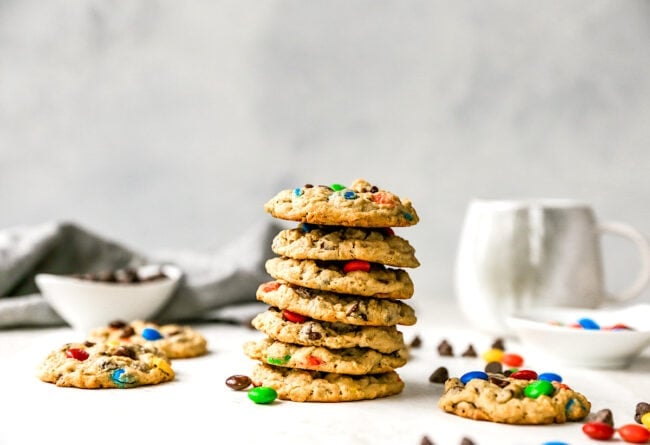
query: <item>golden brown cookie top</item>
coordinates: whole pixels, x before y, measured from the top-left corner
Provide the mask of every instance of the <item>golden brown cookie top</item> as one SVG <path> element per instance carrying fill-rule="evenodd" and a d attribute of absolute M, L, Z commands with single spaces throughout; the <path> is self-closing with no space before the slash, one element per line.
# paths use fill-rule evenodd
<path fill-rule="evenodd" d="M 276 218 L 313 224 L 328 225 L 336 225 L 354 227 L 400 227 L 413 226 L 419 222 L 418 216 L 410 200 L 402 199 L 393 193 L 373 185 L 363 179 L 357 179 L 348 187 L 338 184 L 316 186 L 309 184 L 291 189 L 281 191 L 277 194 L 263 206 L 266 211 Z"/>

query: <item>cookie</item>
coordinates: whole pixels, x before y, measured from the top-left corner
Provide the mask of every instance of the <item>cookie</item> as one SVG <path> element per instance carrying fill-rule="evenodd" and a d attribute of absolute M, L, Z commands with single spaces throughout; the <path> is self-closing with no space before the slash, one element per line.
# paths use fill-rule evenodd
<path fill-rule="evenodd" d="M 585 418 L 590 412 L 591 404 L 584 395 L 570 389 L 566 385 L 554 384 L 554 390 L 550 396 L 542 395 L 536 398 L 532 398 L 524 396 L 524 389 L 531 381 L 500 376 L 495 380 L 472 379 L 465 385 L 457 378 L 451 378 L 446 381 L 444 392 L 437 405 L 445 411 L 465 418 L 510 424 L 540 424 L 563 423 L 570 421 L 579 421 Z"/>
<path fill-rule="evenodd" d="M 278 255 L 299 260 L 308 259 L 330 261 L 337 261 L 360 260 L 398 267 L 405 267 L 414 268 L 421 265 L 415 256 L 415 250 L 407 240 L 398 236 L 390 229 L 370 229 L 333 226 L 312 226 L 308 224 L 302 224 L 298 228 L 282 230 L 274 238 L 272 242 L 272 251 Z"/>
<path fill-rule="evenodd" d="M 373 349 L 365 348 L 330 349 L 322 347 L 298 345 L 276 341 L 267 337 L 261 340 L 245 342 L 243 347 L 245 354 L 252 359 L 276 366 L 354 375 L 384 373 L 405 365 L 408 353 L 406 349 L 399 350 L 389 354 L 383 354 Z"/>
<path fill-rule="evenodd" d="M 265 264 L 266 271 L 274 278 L 307 288 L 361 296 L 371 296 L 377 298 L 404 299 L 411 298 L 414 292 L 414 286 L 408 273 L 402 269 L 392 269 L 376 263 L 369 263 L 369 271 L 357 270 L 346 272 L 344 268 L 345 262 L 328 262 L 313 260 L 299 260 L 282 257 L 276 257 L 267 260 Z"/>
<path fill-rule="evenodd" d="M 350 325 L 342 323 L 333 323 L 316 320 L 285 310 L 281 311 L 274 308 L 270 309 L 257 315 L 251 322 L 254 328 L 266 334 L 271 338 L 280 342 L 297 344 L 307 346 L 320 346 L 332 349 L 337 349 L 357 347 L 374 349 L 382 353 L 391 353 L 404 348 L 403 334 L 393 326 L 383 327 Z"/>
<path fill-rule="evenodd" d="M 160 325 L 151 321 L 135 320 L 128 323 L 117 319 L 108 326 L 95 329 L 88 334 L 88 341 L 98 342 L 113 341 L 127 343 L 150 344 L 155 346 L 166 354 L 171 359 L 191 358 L 207 354 L 207 340 L 202 334 L 188 326 L 173 324 L 164 324 Z"/>
<path fill-rule="evenodd" d="M 130 388 L 139 386 L 159 384 L 174 379 L 175 374 L 168 359 L 163 352 L 150 345 L 128 344 L 115 345 L 106 343 L 87 343 L 69 343 L 56 350 L 51 352 L 39 366 L 37 375 L 42 381 L 65 387 L 74 387 L 87 389 L 108 388 Z"/>
<path fill-rule="evenodd" d="M 323 225 L 336 225 L 356 227 L 401 227 L 412 226 L 418 223 L 419 218 L 410 200 L 400 198 L 391 192 L 372 185 L 363 179 L 357 179 L 348 188 L 338 184 L 329 186 L 305 184 L 305 186 L 281 191 L 264 204 L 264 209 L 274 217 L 281 219 Z"/>
<path fill-rule="evenodd" d="M 381 374 L 365 375 L 358 376 L 326 373 L 315 371 L 302 370 L 258 364 L 252 372 L 252 379 L 257 384 L 274 388 L 277 392 L 279 399 L 300 402 L 339 402 L 367 400 L 399 394 L 404 389 L 404 384 L 397 373 L 393 371 Z"/>
<path fill-rule="evenodd" d="M 280 281 L 271 281 L 259 285 L 256 294 L 257 300 L 280 309 L 286 309 L 292 312 L 318 320 L 343 323 L 362 326 L 386 326 L 403 325 L 410 326 L 415 324 L 417 320 L 414 309 L 401 301 L 344 295 L 305 288 Z"/>

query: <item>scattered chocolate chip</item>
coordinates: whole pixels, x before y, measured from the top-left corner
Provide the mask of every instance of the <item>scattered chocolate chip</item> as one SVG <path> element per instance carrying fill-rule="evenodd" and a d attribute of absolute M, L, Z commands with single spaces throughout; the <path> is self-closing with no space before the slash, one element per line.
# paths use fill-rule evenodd
<path fill-rule="evenodd" d="M 500 337 L 499 337 L 492 343 L 491 348 L 500 350 L 505 351 L 504 339 Z"/>
<path fill-rule="evenodd" d="M 313 188 L 313 184 L 310 184 L 308 183 L 304 185 L 304 188 Z"/>
<path fill-rule="evenodd" d="M 611 410 L 606 408 L 602 409 L 595 413 L 593 417 L 593 421 L 601 422 L 606 424 L 612 427 L 614 426 L 613 415 Z"/>
<path fill-rule="evenodd" d="M 148 282 L 166 278 L 166 276 L 160 269 L 154 268 L 150 270 L 143 268 L 139 269 L 134 267 L 127 267 L 115 270 L 103 270 L 92 273 L 78 273 L 72 274 L 69 276 L 79 279 L 98 282 L 109 283 L 124 283 L 122 284 L 141 283 Z"/>
<path fill-rule="evenodd" d="M 234 390 L 242 390 L 246 388 L 252 384 L 250 377 L 243 375 L 233 375 L 228 377 L 225 382 L 227 386 Z"/>
<path fill-rule="evenodd" d="M 508 377 L 513 374 L 514 371 L 512 369 L 508 369 L 503 372 L 503 373 L 505 377 Z"/>
<path fill-rule="evenodd" d="M 420 337 L 417 334 L 411 341 L 409 346 L 412 348 L 418 348 L 422 345 L 422 341 Z"/>
<path fill-rule="evenodd" d="M 634 419 L 637 423 L 641 424 L 641 417 L 645 414 L 649 412 L 650 412 L 650 404 L 649 404 L 645 402 L 639 402 L 636 406 Z"/>
<path fill-rule="evenodd" d="M 446 341 L 448 340 L 442 340 L 438 346 L 438 352 L 440 356 L 453 356 L 453 347 Z"/>
<path fill-rule="evenodd" d="M 460 443 L 460 445 L 475 445 L 475 444 L 472 440 L 467 437 L 463 437 Z"/>
<path fill-rule="evenodd" d="M 447 368 L 443 367 L 439 367 L 430 375 L 429 380 L 429 382 L 434 383 L 445 383 L 448 378 L 449 378 L 449 374 Z"/>
<path fill-rule="evenodd" d="M 469 344 L 467 348 L 462 354 L 461 356 L 466 357 L 477 357 L 477 354 L 472 344 Z"/>
<path fill-rule="evenodd" d="M 421 440 L 420 445 L 434 445 L 434 443 L 430 440 L 428 436 L 424 435 Z"/>
<path fill-rule="evenodd" d="M 502 374 L 503 372 L 503 367 L 501 363 L 496 361 L 491 361 L 493 362 L 488 362 L 485 367 L 485 373 Z"/>

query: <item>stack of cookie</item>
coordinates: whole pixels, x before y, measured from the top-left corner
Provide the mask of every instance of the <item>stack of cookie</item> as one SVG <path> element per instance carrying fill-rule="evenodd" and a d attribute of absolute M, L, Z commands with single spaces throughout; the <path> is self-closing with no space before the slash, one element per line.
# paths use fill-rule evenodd
<path fill-rule="evenodd" d="M 253 327 L 267 335 L 262 340 L 246 342 L 243 349 L 247 356 L 258 361 L 252 375 L 255 384 L 273 387 L 281 400 L 331 402 L 371 399 L 400 393 L 405 385 L 395 370 L 407 363 L 408 351 L 397 325 L 413 325 L 416 321 L 414 309 L 402 301 L 412 297 L 415 287 L 405 269 L 419 266 L 415 251 L 408 241 L 394 234 L 392 228 L 416 225 L 419 219 L 410 202 L 358 178 L 349 188 L 336 184 L 329 186 L 306 186 L 280 192 L 265 204 L 265 210 L 276 218 L 299 222 L 298 227 L 281 231 L 273 240 L 272 251 L 279 256 L 267 260 L 266 270 L 275 280 L 259 285 L 256 297 L 270 306 L 267 311 L 259 314 L 252 321 Z"/>

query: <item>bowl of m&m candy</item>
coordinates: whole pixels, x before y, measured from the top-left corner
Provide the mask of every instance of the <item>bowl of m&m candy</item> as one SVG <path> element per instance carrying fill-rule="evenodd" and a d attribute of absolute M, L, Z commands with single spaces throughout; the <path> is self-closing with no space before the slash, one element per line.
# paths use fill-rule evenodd
<path fill-rule="evenodd" d="M 650 304 L 640 304 L 621 308 L 595 309 L 543 307 L 507 317 L 507 323 L 512 332 L 520 341 L 523 347 L 546 360 L 560 365 L 587 368 L 614 369 L 627 367 L 650 346 Z"/>

